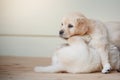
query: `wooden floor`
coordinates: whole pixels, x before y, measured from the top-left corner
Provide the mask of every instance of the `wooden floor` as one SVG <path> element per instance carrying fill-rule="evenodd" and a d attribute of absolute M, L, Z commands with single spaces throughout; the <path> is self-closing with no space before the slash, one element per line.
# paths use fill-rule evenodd
<path fill-rule="evenodd" d="M 0 80 L 120 80 L 120 73 L 114 72 L 113 72 L 109 74 L 94 73 L 86 74 L 78 74 L 62 73 L 36 73 L 33 71 L 33 67 L 38 66 L 36 65 L 40 65 L 45 66 L 50 64 L 50 59 L 46 58 L 38 58 L 22 57 L 0 57 Z"/>

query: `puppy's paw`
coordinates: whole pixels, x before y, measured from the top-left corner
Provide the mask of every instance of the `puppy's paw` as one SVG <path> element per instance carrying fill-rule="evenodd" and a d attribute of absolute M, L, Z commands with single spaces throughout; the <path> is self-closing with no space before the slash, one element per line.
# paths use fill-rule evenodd
<path fill-rule="evenodd" d="M 37 65 L 34 69 L 35 72 L 42 72 L 43 70 L 43 68 L 38 66 Z"/>
<path fill-rule="evenodd" d="M 104 65 L 102 72 L 103 73 L 105 74 L 110 73 L 111 69 L 112 69 L 110 65 L 111 64 L 108 64 Z"/>

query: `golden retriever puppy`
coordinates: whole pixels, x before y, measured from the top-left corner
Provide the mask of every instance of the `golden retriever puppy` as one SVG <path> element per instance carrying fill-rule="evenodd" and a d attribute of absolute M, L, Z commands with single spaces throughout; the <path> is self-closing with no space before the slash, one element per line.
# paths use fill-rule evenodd
<path fill-rule="evenodd" d="M 90 46 L 88 46 L 89 41 L 90 43 L 91 38 L 86 38 L 78 36 L 72 36 L 74 37 L 70 37 L 67 41 L 68 41 L 68 43 L 63 45 L 58 49 L 57 49 L 52 58 L 52 64 L 49 66 L 45 67 L 39 66 L 34 68 L 36 69 L 33 69 L 37 72 L 61 72 L 78 73 L 86 73 L 100 71 L 102 68 L 101 59 L 99 54 L 98 54 L 96 49 Z M 109 51 L 110 61 L 111 65 L 113 70 L 119 69 L 120 67 L 119 63 L 120 59 L 119 56 L 120 54 L 118 50 L 114 45 L 110 45 L 108 48 L 110 52 Z"/>
<path fill-rule="evenodd" d="M 96 49 L 96 51 L 100 56 L 101 61 L 103 69 L 102 68 L 102 73 L 109 73 L 111 69 L 111 67 L 109 61 L 109 57 L 108 55 L 109 51 L 107 47 L 108 47 L 109 43 L 111 43 L 118 47 L 120 50 L 120 22 L 116 22 L 104 23 L 100 21 L 90 19 L 86 18 L 83 14 L 79 13 L 74 13 L 69 15 L 68 15 L 64 17 L 63 18 L 61 24 L 61 30 L 59 32 L 60 37 L 65 38 L 63 39 L 67 39 L 73 36 L 78 35 L 82 36 L 87 35 L 91 36 L 92 39 L 91 40 L 89 44 L 89 46 L 90 46 Z"/>

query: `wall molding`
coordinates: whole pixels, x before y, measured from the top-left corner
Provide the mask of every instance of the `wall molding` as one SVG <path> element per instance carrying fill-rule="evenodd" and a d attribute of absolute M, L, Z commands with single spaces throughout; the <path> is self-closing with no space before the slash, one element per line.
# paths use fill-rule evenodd
<path fill-rule="evenodd" d="M 60 37 L 57 35 L 47 35 L 35 34 L 0 34 L 0 37 Z"/>

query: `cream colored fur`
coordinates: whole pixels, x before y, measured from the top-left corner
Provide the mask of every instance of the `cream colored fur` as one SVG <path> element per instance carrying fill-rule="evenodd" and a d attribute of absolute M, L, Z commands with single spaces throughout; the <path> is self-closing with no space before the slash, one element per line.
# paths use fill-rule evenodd
<path fill-rule="evenodd" d="M 99 71 L 103 68 L 102 67 L 100 56 L 97 52 L 95 48 L 88 46 L 88 42 L 87 44 L 84 38 L 83 40 L 83 37 L 75 36 L 68 39 L 68 41 L 67 46 L 66 44 L 60 48 L 55 51 L 57 52 L 55 52 L 53 57 L 52 58 L 52 64 L 50 66 L 44 67 L 40 67 L 42 66 L 35 67 L 35 71 L 38 72 L 61 72 L 63 71 L 71 73 L 86 73 Z M 112 45 L 110 45 L 109 48 L 110 54 L 109 52 L 111 65 L 113 68 L 111 69 L 115 70 L 120 68 L 119 63 L 120 59 L 118 55 L 120 55 L 119 51 L 118 51 L 117 47 L 116 47 Z"/>
<path fill-rule="evenodd" d="M 91 40 L 89 44 L 89 46 L 94 47 L 92 48 L 96 48 L 97 53 L 101 56 L 100 57 L 102 64 L 103 70 L 102 68 L 102 73 L 109 73 L 112 67 L 110 66 L 108 52 L 109 54 L 109 50 L 107 48 L 109 44 L 110 43 L 111 43 L 116 46 L 120 49 L 120 22 L 114 22 L 104 23 L 100 21 L 96 20 L 89 19 L 84 16 L 83 14 L 79 13 L 75 13 L 68 15 L 64 17 L 63 18 L 61 22 L 61 28 L 60 32 L 65 32 L 59 35 L 63 38 L 66 39 L 76 35 L 80 35 L 82 36 L 86 35 L 90 35 L 92 39 Z M 73 27 L 71 28 L 69 28 L 70 23 Z"/>
<path fill-rule="evenodd" d="M 53 72 L 66 71 L 71 73 L 75 73 L 90 72 L 98 71 L 102 70 L 102 73 L 109 73 L 111 69 L 120 69 L 120 61 L 119 57 L 120 55 L 118 49 L 120 50 L 120 23 L 118 22 L 112 22 L 104 23 L 100 21 L 86 18 L 83 14 L 79 13 L 73 13 L 62 18 L 61 24 L 60 37 L 65 38 L 63 39 L 68 39 L 68 44 L 62 45 L 56 52 L 52 59 L 53 64 L 51 66 L 45 67 L 36 67 L 35 70 L 37 72 Z M 90 36 L 90 40 L 86 40 L 89 39 L 85 37 L 85 35 Z M 79 35 L 81 37 L 78 37 Z M 77 37 L 75 37 L 76 35 Z"/>

